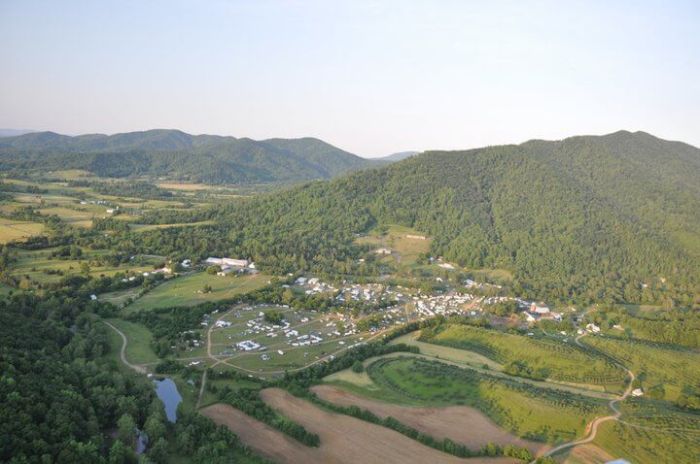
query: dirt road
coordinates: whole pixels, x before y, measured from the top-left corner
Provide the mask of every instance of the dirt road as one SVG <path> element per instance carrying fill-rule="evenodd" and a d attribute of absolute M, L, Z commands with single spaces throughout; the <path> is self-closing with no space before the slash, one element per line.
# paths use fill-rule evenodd
<path fill-rule="evenodd" d="M 122 345 L 120 351 L 120 357 L 123 364 L 135 371 L 141 374 L 147 374 L 147 370 L 143 366 L 130 363 L 126 356 L 126 349 L 128 344 L 128 340 L 124 333 L 112 324 L 106 321 L 103 321 L 106 325 L 113 329 L 115 332 L 119 334 L 122 339 Z"/>

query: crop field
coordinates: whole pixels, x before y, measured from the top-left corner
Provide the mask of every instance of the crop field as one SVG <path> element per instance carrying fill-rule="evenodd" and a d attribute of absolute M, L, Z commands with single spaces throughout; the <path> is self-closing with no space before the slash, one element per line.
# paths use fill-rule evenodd
<path fill-rule="evenodd" d="M 502 446 L 508 444 L 520 447 L 527 447 L 534 455 L 548 448 L 544 444 L 520 439 L 499 427 L 485 415 L 476 409 L 465 406 L 451 406 L 439 408 L 426 408 L 408 407 L 370 399 L 360 396 L 331 385 L 316 385 L 311 390 L 322 400 L 341 406 L 355 406 L 371 412 L 381 418 L 392 417 L 405 424 L 423 433 L 440 440 L 448 438 L 457 443 L 464 444 L 473 450 L 478 450 L 491 442 Z"/>
<path fill-rule="evenodd" d="M 387 428 L 344 415 L 325 411 L 307 401 L 294 397 L 280 389 L 267 389 L 262 392 L 263 399 L 267 404 L 320 437 L 320 446 L 316 448 L 308 447 L 253 419 L 228 405 L 217 404 L 203 409 L 202 413 L 211 418 L 217 423 L 225 425 L 240 437 L 243 442 L 266 457 L 280 463 L 317 462 L 352 463 L 358 462 L 405 463 L 417 463 L 430 462 L 478 464 L 486 463 L 495 464 L 514 463 L 518 461 L 507 458 L 481 458 L 461 459 L 430 448 Z"/>
<path fill-rule="evenodd" d="M 27 251 L 21 249 L 18 253 L 18 261 L 13 267 L 13 275 L 22 278 L 28 277 L 30 281 L 40 284 L 56 283 L 66 275 L 79 274 L 81 271 L 80 267 L 82 262 L 89 262 L 91 258 L 102 254 L 106 251 L 97 250 L 85 251 L 81 259 L 67 259 L 51 258 L 51 254 L 56 248 Z M 107 275 L 113 275 L 120 272 L 125 273 L 129 271 L 137 273 L 152 270 L 154 260 L 143 260 L 140 264 L 134 265 L 110 266 L 90 266 L 90 275 L 94 276 Z"/>
<path fill-rule="evenodd" d="M 0 218 L 0 243 L 3 244 L 15 240 L 23 240 L 32 236 L 41 234 L 44 230 L 44 225 L 40 223 L 25 221 L 20 221 L 12 219 Z"/>
<path fill-rule="evenodd" d="M 665 391 L 664 399 L 675 401 L 684 385 L 700 385 L 700 353 L 694 350 L 647 342 L 622 340 L 606 337 L 584 337 L 581 341 L 592 346 L 613 357 L 622 360 L 628 367 L 634 371 L 642 382 L 642 387 L 646 389 L 662 384 Z"/>
<path fill-rule="evenodd" d="M 102 212 L 101 214 L 91 211 L 56 206 L 56 207 L 43 208 L 38 210 L 41 215 L 55 215 L 68 224 L 75 227 L 90 228 L 92 225 L 92 221 L 93 217 L 106 217 L 105 208 L 102 208 Z"/>
<path fill-rule="evenodd" d="M 124 309 L 129 314 L 140 310 L 179 306 L 192 306 L 209 301 L 217 301 L 234 297 L 234 296 L 261 288 L 267 284 L 269 277 L 263 274 L 259 274 L 243 276 L 227 276 L 223 277 L 208 274 L 204 271 L 172 279 L 158 286 Z M 206 284 L 212 287 L 210 292 L 203 292 Z"/>
<path fill-rule="evenodd" d="M 599 399 L 587 397 L 559 390 L 539 387 L 524 383 L 491 376 L 471 370 L 421 358 L 396 356 L 381 358 L 369 365 L 367 372 L 375 387 L 369 388 L 354 385 L 351 391 L 375 399 L 409 406 L 438 407 L 461 405 L 477 408 L 500 426 L 522 438 L 551 443 L 568 440 L 581 435 L 587 422 L 594 417 L 607 411 L 606 401 Z"/>
<path fill-rule="evenodd" d="M 676 422 L 674 415 L 669 415 L 659 419 L 668 423 L 658 428 L 646 428 L 636 427 L 620 422 L 609 422 L 602 424 L 594 443 L 603 448 L 612 455 L 628 459 L 636 464 L 654 464 L 665 462 L 683 464 L 696 464 L 700 455 L 700 429 L 696 416 L 691 418 L 691 423 L 685 421 Z M 683 425 L 687 427 L 683 430 L 679 430 Z M 631 420 L 637 423 L 637 418 Z"/>
<path fill-rule="evenodd" d="M 566 343 L 546 338 L 535 338 L 464 325 L 454 325 L 441 327 L 433 334 L 424 334 L 420 340 L 428 342 L 476 352 L 502 364 L 517 362 L 524 363 L 512 369 L 517 375 L 529 376 L 542 379 L 549 378 L 566 382 L 600 385 L 611 391 L 618 391 L 622 388 L 625 378 L 624 371 L 603 357 L 588 353 L 572 343 Z"/>

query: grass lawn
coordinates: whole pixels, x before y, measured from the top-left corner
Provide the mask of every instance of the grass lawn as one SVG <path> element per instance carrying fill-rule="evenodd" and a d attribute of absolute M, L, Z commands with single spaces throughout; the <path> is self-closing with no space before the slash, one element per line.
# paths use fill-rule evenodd
<path fill-rule="evenodd" d="M 150 345 L 152 338 L 152 334 L 145 326 L 120 319 L 115 318 L 106 320 L 124 333 L 128 341 L 126 352 L 127 359 L 134 364 L 141 364 L 158 362 L 159 358 L 152 350 Z M 113 333 L 114 331 L 110 328 Z"/>
<path fill-rule="evenodd" d="M 207 274 L 205 271 L 172 279 L 160 285 L 124 309 L 130 314 L 140 310 L 166 307 L 183 306 L 194 306 L 209 301 L 217 301 L 229 298 L 261 288 L 267 284 L 269 277 L 263 274 L 259 274 L 244 276 L 227 276 L 223 277 Z M 203 293 L 202 291 L 205 285 L 210 285 L 212 289 L 211 293 Z"/>
<path fill-rule="evenodd" d="M 143 287 L 138 286 L 135 287 L 117 291 L 100 294 L 98 297 L 100 301 L 107 302 L 119 307 L 123 306 L 129 299 L 136 299 Z"/>
<path fill-rule="evenodd" d="M 0 243 L 6 243 L 13 240 L 23 240 L 33 236 L 41 234 L 44 230 L 44 225 L 40 223 L 10 219 L 0 218 Z"/>
<path fill-rule="evenodd" d="M 430 343 L 419 341 L 417 338 L 420 332 L 413 332 L 394 339 L 389 343 L 394 344 L 404 344 L 418 346 L 421 354 L 451 361 L 479 366 L 487 365 L 491 369 L 501 371 L 503 366 L 491 359 L 476 352 Z"/>

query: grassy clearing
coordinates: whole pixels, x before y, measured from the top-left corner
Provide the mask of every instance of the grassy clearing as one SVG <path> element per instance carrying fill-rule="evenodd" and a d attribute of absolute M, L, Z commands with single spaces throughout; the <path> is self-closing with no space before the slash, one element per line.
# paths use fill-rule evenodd
<path fill-rule="evenodd" d="M 579 348 L 573 342 L 569 344 L 548 338 L 534 338 L 464 325 L 457 324 L 438 328 L 434 333 L 423 332 L 422 340 L 432 343 L 476 352 L 495 361 L 506 365 L 505 372 L 542 379 L 550 378 L 558 381 L 600 385 L 612 391 L 619 391 L 622 387 L 626 376 L 623 370 L 603 357 L 594 355 Z"/>
<path fill-rule="evenodd" d="M 130 305 L 126 307 L 126 311 L 130 313 L 145 309 L 180 306 L 192 306 L 209 301 L 217 301 L 229 298 L 261 288 L 267 284 L 269 277 L 263 274 L 258 274 L 246 276 L 228 276 L 222 277 L 208 274 L 204 272 L 200 272 L 176 278 L 160 285 Z M 208 293 L 203 293 L 204 285 L 211 285 L 212 291 Z"/>
<path fill-rule="evenodd" d="M 134 300 L 138 297 L 142 289 L 140 286 L 112 292 L 110 292 L 99 295 L 99 300 L 101 301 L 110 303 L 118 307 L 125 305 L 130 299 Z"/>
<path fill-rule="evenodd" d="M 41 234 L 44 230 L 44 225 L 40 223 L 25 221 L 21 221 L 10 219 L 0 218 L 0 243 L 6 243 L 15 240 L 24 240 L 32 236 Z"/>
<path fill-rule="evenodd" d="M 437 344 L 424 342 L 418 340 L 419 332 L 414 332 L 397 338 L 390 343 L 395 344 L 404 344 L 418 346 L 421 354 L 464 364 L 479 366 L 487 366 L 491 369 L 501 371 L 504 367 L 499 363 L 487 357 L 476 352 L 463 349 L 454 348 Z"/>
<path fill-rule="evenodd" d="M 108 321 L 124 333 L 128 341 L 126 352 L 127 359 L 134 364 L 141 364 L 158 362 L 159 358 L 152 350 L 150 344 L 152 340 L 152 334 L 145 326 L 120 319 L 108 319 Z"/>
<path fill-rule="evenodd" d="M 700 385 L 700 353 L 694 350 L 647 342 L 622 340 L 608 337 L 584 337 L 581 341 L 592 346 L 613 357 L 620 360 L 634 372 L 644 388 L 648 388 L 662 384 L 665 391 L 665 399 L 672 400 L 676 399 L 684 385 Z"/>
<path fill-rule="evenodd" d="M 86 211 L 64 207 L 51 207 L 47 208 L 43 208 L 38 210 L 41 215 L 56 215 L 63 221 L 74 227 L 90 228 L 92 225 L 92 220 L 94 216 L 103 217 L 107 216 L 103 209 L 103 215 L 99 215 L 91 211 Z"/>

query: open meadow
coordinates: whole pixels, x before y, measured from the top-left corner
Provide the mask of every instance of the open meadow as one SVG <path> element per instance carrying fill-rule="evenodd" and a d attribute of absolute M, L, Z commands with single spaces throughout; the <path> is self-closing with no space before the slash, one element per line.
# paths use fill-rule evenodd
<path fill-rule="evenodd" d="M 125 308 L 125 313 L 128 314 L 143 310 L 179 306 L 193 306 L 210 301 L 217 301 L 231 298 L 237 295 L 255 290 L 267 285 L 269 277 L 264 274 L 259 274 L 239 276 L 235 275 L 223 276 L 212 275 L 205 272 L 196 272 L 172 279 L 158 286 Z M 205 286 L 211 287 L 211 291 L 205 290 Z"/>

